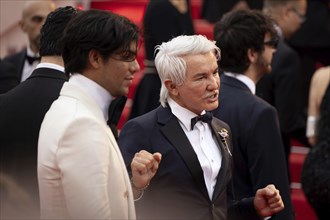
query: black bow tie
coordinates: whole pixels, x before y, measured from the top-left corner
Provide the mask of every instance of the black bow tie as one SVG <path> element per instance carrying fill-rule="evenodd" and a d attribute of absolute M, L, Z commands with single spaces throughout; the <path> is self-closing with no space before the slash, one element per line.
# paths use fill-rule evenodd
<path fill-rule="evenodd" d="M 33 57 L 26 55 L 26 58 L 29 64 L 31 65 L 36 61 L 40 61 L 41 58 L 39 57 Z"/>
<path fill-rule="evenodd" d="M 126 96 L 120 96 L 113 100 L 112 101 L 109 107 L 108 114 L 108 119 L 107 123 L 110 128 L 112 131 L 117 141 L 118 137 L 117 125 L 121 116 L 123 109 L 124 109 L 127 98 Z"/>
<path fill-rule="evenodd" d="M 200 121 L 210 124 L 212 120 L 213 115 L 212 114 L 211 112 L 206 112 L 205 114 L 197 116 L 191 119 L 191 129 L 192 131 L 194 127 L 197 122 Z"/>

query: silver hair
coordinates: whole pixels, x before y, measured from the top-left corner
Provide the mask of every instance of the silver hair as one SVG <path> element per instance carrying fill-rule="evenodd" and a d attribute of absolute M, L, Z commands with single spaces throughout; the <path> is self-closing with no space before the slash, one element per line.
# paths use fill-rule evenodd
<path fill-rule="evenodd" d="M 167 99 L 169 94 L 164 82 L 167 80 L 171 80 L 175 85 L 182 85 L 185 79 L 186 75 L 186 63 L 183 57 L 187 55 L 200 54 L 206 53 L 212 51 L 214 52 L 217 59 L 220 59 L 221 50 L 215 45 L 215 41 L 208 40 L 205 36 L 199 35 L 182 35 L 177 37 L 176 37 L 169 41 L 165 42 L 160 45 L 156 46 L 155 53 L 157 53 L 155 60 L 155 65 L 159 75 L 161 81 L 160 100 L 162 106 L 165 107 L 167 102 Z"/>

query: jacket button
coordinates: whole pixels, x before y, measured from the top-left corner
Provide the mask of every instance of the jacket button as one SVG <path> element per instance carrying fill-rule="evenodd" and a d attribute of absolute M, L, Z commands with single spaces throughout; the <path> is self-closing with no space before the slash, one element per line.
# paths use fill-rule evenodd
<path fill-rule="evenodd" d="M 128 198 L 128 191 L 125 191 L 124 193 L 124 197 L 127 198 Z"/>

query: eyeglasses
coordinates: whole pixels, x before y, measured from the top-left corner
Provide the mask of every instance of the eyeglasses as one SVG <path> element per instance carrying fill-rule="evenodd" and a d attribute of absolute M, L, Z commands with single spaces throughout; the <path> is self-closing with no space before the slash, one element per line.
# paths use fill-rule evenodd
<path fill-rule="evenodd" d="M 289 9 L 294 12 L 301 20 L 302 23 L 306 21 L 306 16 L 302 14 L 295 8 L 293 8 Z"/>
<path fill-rule="evenodd" d="M 271 39 L 267 41 L 266 40 L 263 44 L 267 46 L 269 46 L 276 49 L 278 45 L 279 41 L 279 39 L 278 38 L 275 38 Z"/>

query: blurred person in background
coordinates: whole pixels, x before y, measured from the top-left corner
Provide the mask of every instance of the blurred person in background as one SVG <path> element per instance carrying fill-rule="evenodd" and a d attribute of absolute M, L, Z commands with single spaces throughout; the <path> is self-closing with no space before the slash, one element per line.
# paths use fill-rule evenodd
<path fill-rule="evenodd" d="M 318 135 L 315 146 L 312 147 L 307 155 L 302 169 L 301 180 L 303 190 L 309 202 L 314 209 L 317 216 L 319 220 L 328 220 L 330 215 L 330 146 L 330 85 L 328 82 L 327 88 L 324 94 L 320 108 L 320 117 L 318 131 Z"/>
<path fill-rule="evenodd" d="M 263 0 L 203 0 L 202 5 L 201 13 L 201 17 L 211 23 L 214 23 L 221 19 L 222 16 L 226 13 L 230 11 L 240 10 L 257 9 L 261 9 L 263 5 Z"/>
<path fill-rule="evenodd" d="M 330 81 L 330 66 L 326 66 L 328 67 L 323 67 L 319 69 L 314 73 L 311 81 L 309 97 L 308 110 L 307 127 L 306 131 L 306 135 L 311 146 L 315 145 L 317 141 L 319 127 L 320 119 L 320 110 L 322 101 L 325 94 Z"/>
<path fill-rule="evenodd" d="M 9 71 L 8 69 L 4 72 L 0 71 L 0 88 L 1 88 L 6 81 L 9 76 L 12 80 L 10 88 L 7 86 L 6 90 L 0 89 L 2 93 L 8 91 L 27 79 L 40 61 L 40 56 L 39 51 L 40 47 L 39 43 L 40 37 L 40 30 L 45 21 L 48 14 L 56 8 L 55 3 L 50 0 L 40 0 L 38 1 L 26 1 L 23 8 L 21 20 L 19 21 L 19 25 L 23 32 L 27 35 L 28 41 L 27 48 L 15 54 L 7 56 L 3 60 L 3 62 L 7 62 L 13 65 L 16 68 Z"/>
<path fill-rule="evenodd" d="M 0 115 L 1 171 L 15 182 L 30 197 L 32 202 L 24 204 L 28 207 L 35 206 L 35 211 L 31 208 L 25 216 L 28 219 L 39 217 L 39 197 L 37 173 L 37 146 L 40 126 L 45 114 L 54 100 L 58 98 L 60 90 L 63 84 L 68 78 L 64 72 L 64 64 L 61 56 L 63 44 L 62 37 L 65 28 L 68 22 L 77 12 L 73 7 L 69 7 L 59 8 L 49 14 L 44 25 L 41 27 L 40 48 L 41 62 L 32 73 L 29 78 L 11 90 L 4 94 L 0 95 Z M 21 200 L 18 205 L 23 206 L 25 200 Z M 24 209 L 20 214 L 24 217 Z M 36 214 L 33 216 L 29 215 L 32 213 Z M 1 210 L 3 213 L 7 210 Z"/>
<path fill-rule="evenodd" d="M 312 76 L 320 66 L 330 66 L 330 58 L 329 54 L 330 48 L 330 0 L 307 0 L 307 4 L 306 19 L 304 23 L 302 23 L 301 28 L 290 38 L 288 42 L 298 53 L 300 57 L 301 61 L 301 66 L 302 72 L 301 76 L 302 82 L 302 90 L 301 94 L 302 100 L 302 104 L 305 118 L 306 118 L 308 106 L 308 100 Z"/>
<path fill-rule="evenodd" d="M 302 102 L 302 92 L 301 85 L 302 83 L 300 58 L 297 52 L 287 44 L 287 40 L 298 30 L 305 20 L 305 17 L 307 4 L 306 0 L 265 0 L 264 3 L 263 12 L 272 17 L 275 21 L 274 25 L 279 36 L 279 41 L 271 63 L 272 70 L 269 74 L 265 74 L 258 82 L 256 86 L 256 94 L 264 100 L 276 108 L 278 114 L 280 129 L 286 157 L 287 167 L 291 148 L 291 140 L 295 139 L 305 144 L 308 144 L 305 136 L 306 126 L 306 117 L 304 116 Z"/>
<path fill-rule="evenodd" d="M 189 0 L 152 0 L 148 2 L 143 22 L 143 28 L 144 46 L 146 58 L 144 62 L 145 65 L 143 77 L 136 90 L 129 118 L 133 118 L 148 112 L 156 108 L 160 105 L 159 96 L 161 85 L 160 79 L 154 64 L 154 59 L 155 57 L 154 50 L 156 46 L 173 38 L 182 34 L 189 35 L 193 35 L 194 33 L 193 21 L 191 17 Z"/>

